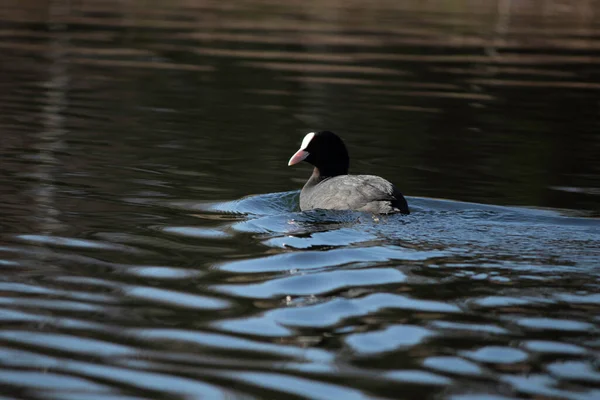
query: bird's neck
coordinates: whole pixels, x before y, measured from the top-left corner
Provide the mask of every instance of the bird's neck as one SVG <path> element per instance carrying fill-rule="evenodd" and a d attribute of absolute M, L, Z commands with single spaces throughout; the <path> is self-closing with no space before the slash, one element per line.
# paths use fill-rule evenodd
<path fill-rule="evenodd" d="M 322 168 L 315 167 L 311 176 L 307 182 L 305 186 L 313 186 L 326 179 L 329 178 L 340 175 L 348 175 L 348 168 L 341 167 L 337 166 L 327 166 Z"/>
<path fill-rule="evenodd" d="M 314 169 L 313 175 L 316 173 L 323 179 L 340 175 L 348 175 L 348 165 L 345 163 L 334 163 L 328 164 L 320 165 Z"/>

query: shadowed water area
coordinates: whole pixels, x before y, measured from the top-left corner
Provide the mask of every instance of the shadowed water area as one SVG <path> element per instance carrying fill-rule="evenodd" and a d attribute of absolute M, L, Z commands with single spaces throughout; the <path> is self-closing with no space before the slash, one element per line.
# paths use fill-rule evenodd
<path fill-rule="evenodd" d="M 489 399 L 600 399 L 600 116 L 600 5 L 587 1 L 308 2 L 298 1 L 3 1 L 0 10 L 0 398 L 5 399 Z M 312 170 L 304 163 L 288 169 L 287 162 L 307 132 L 326 128 L 341 134 L 349 148 L 352 172 L 382 175 L 407 195 L 412 215 L 375 216 L 349 211 L 298 211 L 298 194 Z"/>

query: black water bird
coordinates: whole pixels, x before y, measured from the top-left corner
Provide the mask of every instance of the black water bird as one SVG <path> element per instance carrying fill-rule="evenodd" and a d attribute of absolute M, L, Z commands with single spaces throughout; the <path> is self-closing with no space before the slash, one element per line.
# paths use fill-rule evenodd
<path fill-rule="evenodd" d="M 300 196 L 300 207 L 302 211 L 314 209 L 349 210 L 363 211 L 377 214 L 410 213 L 407 202 L 401 192 L 390 182 L 378 176 L 370 175 L 349 175 L 349 156 L 345 145 L 341 138 L 332 132 L 328 131 L 310 132 L 304 138 L 299 150 L 289 159 L 288 166 L 294 165 L 302 161 L 308 162 L 315 167 L 311 176 L 302 189 Z"/>

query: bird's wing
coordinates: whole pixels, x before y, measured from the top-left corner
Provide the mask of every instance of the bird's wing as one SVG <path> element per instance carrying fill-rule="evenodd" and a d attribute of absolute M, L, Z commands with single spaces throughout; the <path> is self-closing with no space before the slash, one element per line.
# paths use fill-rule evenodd
<path fill-rule="evenodd" d="M 343 176 L 337 176 L 323 181 L 317 185 L 309 201 L 311 208 L 338 209 L 350 209 L 377 212 L 392 212 L 390 205 L 396 199 L 394 196 L 395 188 L 391 183 L 380 177 L 369 175 L 345 175 Z M 389 210 L 369 207 L 370 203 L 378 203 L 380 202 L 387 202 Z"/>

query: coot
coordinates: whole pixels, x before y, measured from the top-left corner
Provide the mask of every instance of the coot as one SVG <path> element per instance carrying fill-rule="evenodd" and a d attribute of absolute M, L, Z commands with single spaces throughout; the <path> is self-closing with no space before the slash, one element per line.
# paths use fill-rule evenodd
<path fill-rule="evenodd" d="M 305 161 L 311 164 L 315 167 L 311 176 L 304 186 L 300 194 L 300 207 L 303 211 L 313 209 L 353 210 L 382 214 L 399 213 L 406 214 L 410 213 L 406 200 L 397 188 L 390 182 L 378 176 L 368 175 L 349 175 L 349 157 L 346 147 L 340 137 L 329 131 L 309 132 L 304 138 L 299 150 L 289 160 L 289 166 Z"/>

